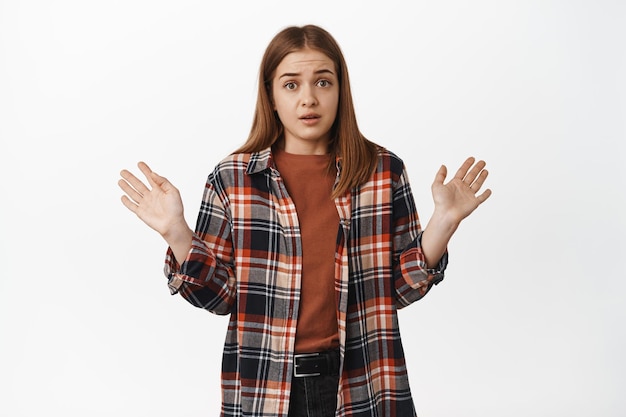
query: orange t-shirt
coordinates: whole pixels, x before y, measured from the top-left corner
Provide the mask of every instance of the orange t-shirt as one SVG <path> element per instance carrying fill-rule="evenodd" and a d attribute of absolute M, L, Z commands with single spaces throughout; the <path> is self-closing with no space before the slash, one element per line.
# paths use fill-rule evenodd
<path fill-rule="evenodd" d="M 301 300 L 296 331 L 295 352 L 300 353 L 318 352 L 338 347 L 337 305 L 334 278 L 334 261 L 339 223 L 339 216 L 334 202 L 330 197 L 337 171 L 328 169 L 330 155 L 306 155 L 290 154 L 280 150 L 274 150 L 274 161 L 288 192 L 296 207 L 302 238 L 303 263 L 302 268 Z"/>

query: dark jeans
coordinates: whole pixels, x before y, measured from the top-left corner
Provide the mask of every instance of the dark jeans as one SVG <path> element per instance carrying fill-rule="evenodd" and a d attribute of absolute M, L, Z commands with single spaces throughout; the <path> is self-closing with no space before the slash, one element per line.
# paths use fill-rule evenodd
<path fill-rule="evenodd" d="M 325 375 L 323 376 L 292 378 L 292 389 L 288 417 L 334 417 L 337 403 L 338 383 L 339 377 L 334 375 Z"/>

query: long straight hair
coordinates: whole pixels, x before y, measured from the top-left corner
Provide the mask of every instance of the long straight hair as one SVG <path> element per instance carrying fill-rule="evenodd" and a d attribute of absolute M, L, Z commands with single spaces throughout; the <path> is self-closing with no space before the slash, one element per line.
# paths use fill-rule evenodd
<path fill-rule="evenodd" d="M 363 136 L 358 127 L 350 86 L 347 66 L 339 45 L 327 31 L 315 25 L 306 25 L 301 27 L 294 26 L 283 29 L 271 41 L 266 49 L 260 65 L 257 101 L 251 130 L 247 140 L 235 153 L 258 152 L 271 146 L 283 136 L 283 125 L 274 109 L 271 98 L 272 84 L 276 69 L 282 60 L 290 53 L 308 48 L 322 52 L 334 62 L 339 82 L 339 98 L 337 114 L 330 132 L 331 141 L 329 150 L 332 155 L 331 164 L 335 165 L 335 158 L 340 157 L 341 174 L 338 182 L 332 193 L 333 199 L 362 184 L 369 179 L 377 164 L 378 146 Z"/>

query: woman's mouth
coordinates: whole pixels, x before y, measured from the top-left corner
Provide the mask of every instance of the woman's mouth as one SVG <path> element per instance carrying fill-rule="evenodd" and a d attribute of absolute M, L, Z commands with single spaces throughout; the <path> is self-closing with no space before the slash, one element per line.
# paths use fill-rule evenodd
<path fill-rule="evenodd" d="M 305 125 L 311 125 L 315 124 L 320 120 L 321 116 L 317 114 L 313 113 L 309 113 L 304 115 L 299 118 Z"/>

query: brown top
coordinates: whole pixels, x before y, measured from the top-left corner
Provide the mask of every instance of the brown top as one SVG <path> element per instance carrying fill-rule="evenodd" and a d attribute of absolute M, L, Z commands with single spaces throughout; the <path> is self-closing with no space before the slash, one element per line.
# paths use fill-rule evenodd
<path fill-rule="evenodd" d="M 330 196 L 336 175 L 336 170 L 328 170 L 330 155 L 304 155 L 290 154 L 280 150 L 274 150 L 274 159 L 288 192 L 296 207 L 301 231 L 303 256 L 301 294 L 301 300 L 296 331 L 295 352 L 300 353 L 318 352 L 335 348 L 339 346 L 338 335 L 334 271 L 334 261 L 339 223 L 339 217 L 336 206 Z"/>

